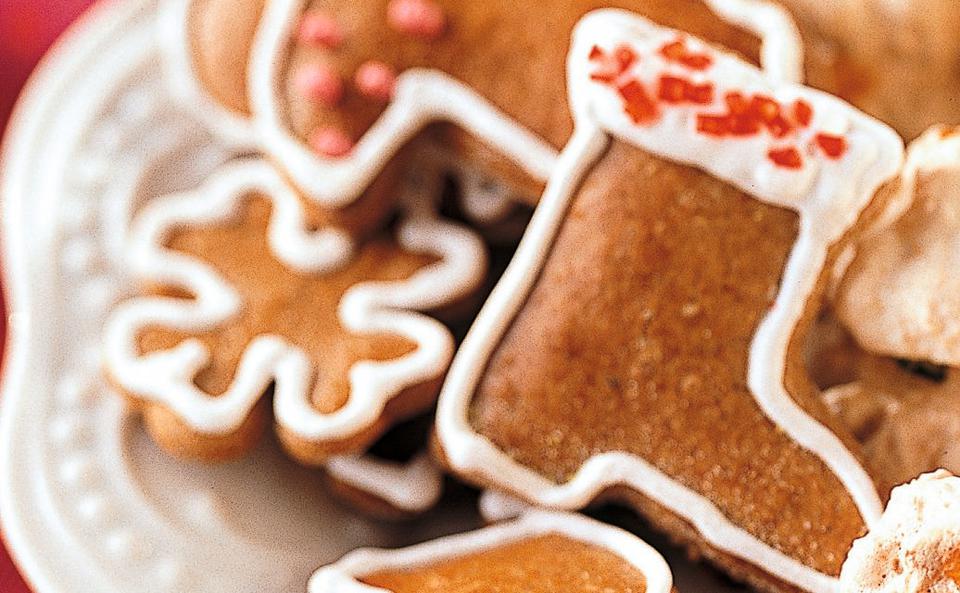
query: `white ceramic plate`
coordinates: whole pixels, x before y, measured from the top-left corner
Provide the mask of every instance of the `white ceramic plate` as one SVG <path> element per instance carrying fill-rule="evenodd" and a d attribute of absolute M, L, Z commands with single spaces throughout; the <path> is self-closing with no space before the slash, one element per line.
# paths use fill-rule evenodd
<path fill-rule="evenodd" d="M 160 84 L 158 51 L 154 32 L 158 0 L 112 0 L 95 9 L 63 39 L 32 80 L 19 107 L 4 146 L 2 188 L 3 272 L 9 312 L 9 336 L 0 405 L 0 519 L 13 556 L 37 593 L 226 593 L 301 592 L 311 571 L 360 546 L 401 546 L 477 524 L 472 502 L 448 502 L 425 519 L 402 525 L 379 524 L 356 516 L 325 497 L 317 474 L 288 462 L 270 441 L 244 461 L 214 467 L 178 462 L 159 453 L 99 375 L 99 339 L 105 310 L 129 289 L 118 263 L 129 218 L 141 203 L 159 195 L 196 186 L 228 154 L 189 115 L 175 107 Z M 685 562 L 680 553 L 666 549 L 683 592 L 733 590 L 710 571 Z"/>

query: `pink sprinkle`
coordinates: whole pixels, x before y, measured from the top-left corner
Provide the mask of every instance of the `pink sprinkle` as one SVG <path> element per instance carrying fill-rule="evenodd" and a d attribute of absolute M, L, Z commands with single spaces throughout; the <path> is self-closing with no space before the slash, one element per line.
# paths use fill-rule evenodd
<path fill-rule="evenodd" d="M 396 81 L 396 73 L 389 65 L 378 61 L 367 61 L 360 66 L 355 76 L 355 83 L 359 91 L 365 96 L 383 101 L 389 101 L 392 97 Z"/>
<path fill-rule="evenodd" d="M 310 146 L 319 154 L 330 157 L 341 157 L 345 156 L 351 152 L 354 146 L 354 142 L 342 129 L 335 127 L 322 127 L 317 130 L 310 136 L 309 141 Z"/>
<path fill-rule="evenodd" d="M 302 68 L 296 73 L 294 83 L 299 92 L 305 97 L 322 102 L 328 106 L 333 106 L 339 103 L 344 93 L 344 85 L 339 75 L 330 66 L 316 65 L 310 65 Z"/>
<path fill-rule="evenodd" d="M 319 12 L 305 15 L 301 22 L 299 30 L 299 38 L 301 42 L 311 44 L 324 46 L 331 49 L 335 48 L 343 42 L 344 38 L 344 33 L 337 21 L 328 14 Z"/>
<path fill-rule="evenodd" d="M 388 21 L 391 27 L 402 33 L 430 39 L 438 37 L 443 33 L 446 26 L 446 17 L 441 7 L 431 0 L 391 0 L 388 6 Z"/>

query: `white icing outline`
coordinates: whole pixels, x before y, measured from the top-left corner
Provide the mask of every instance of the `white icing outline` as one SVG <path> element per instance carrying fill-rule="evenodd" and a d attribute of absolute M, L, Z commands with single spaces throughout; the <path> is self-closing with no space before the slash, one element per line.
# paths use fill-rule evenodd
<path fill-rule="evenodd" d="M 335 480 L 372 495 L 389 504 L 398 510 L 410 513 L 421 513 L 433 508 L 442 496 L 443 486 L 443 478 L 442 473 L 427 453 L 421 453 L 406 463 L 395 463 L 379 459 L 371 455 L 354 455 L 333 457 L 323 466 L 329 476 Z"/>
<path fill-rule="evenodd" d="M 398 150 L 430 122 L 441 120 L 455 123 L 513 160 L 535 179 L 546 181 L 556 162 L 557 151 L 530 131 L 514 122 L 484 98 L 460 82 L 438 70 L 410 68 L 398 76 L 394 99 L 347 157 L 330 159 L 318 155 L 291 133 L 284 120 L 279 80 L 288 57 L 287 46 L 307 0 L 268 0 L 253 46 L 249 72 L 249 93 L 256 131 L 263 148 L 282 163 L 298 187 L 319 203 L 328 207 L 343 207 L 356 199 Z M 763 0 L 707 0 L 710 7 L 720 16 L 755 33 L 761 39 L 764 63 L 776 77 L 794 80 L 802 76 L 802 46 L 797 29 L 786 10 Z"/>
<path fill-rule="evenodd" d="M 531 511 L 517 520 L 470 532 L 441 538 L 411 547 L 395 550 L 361 549 L 344 556 L 341 560 L 318 570 L 309 581 L 308 593 L 390 593 L 386 590 L 364 584 L 358 579 L 376 572 L 387 570 L 406 570 L 493 549 L 543 535 L 556 534 L 602 548 L 618 556 L 641 572 L 647 581 L 644 593 L 670 593 L 673 585 L 672 573 L 665 560 L 656 550 L 636 536 L 618 528 L 576 514 L 541 511 Z"/>
<path fill-rule="evenodd" d="M 159 11 L 157 27 L 159 45 L 162 57 L 163 79 L 172 96 L 209 130 L 233 150 L 243 152 L 254 150 L 257 145 L 256 137 L 249 117 L 228 108 L 219 102 L 204 89 L 196 71 L 192 52 L 190 19 L 193 3 L 197 0 L 168 0 Z"/>
<path fill-rule="evenodd" d="M 350 395 L 346 405 L 329 415 L 315 412 L 308 395 L 313 365 L 304 352 L 277 335 L 259 335 L 248 344 L 229 389 L 222 396 L 212 397 L 193 385 L 193 376 L 207 364 L 210 354 L 198 339 L 188 339 L 169 350 L 138 356 L 137 335 L 144 327 L 159 325 L 193 333 L 210 329 L 235 315 L 242 305 L 239 295 L 206 263 L 162 247 L 166 235 L 177 226 L 211 224 L 230 216 L 245 196 L 256 190 L 272 201 L 274 209 L 268 231 L 271 248 L 284 263 L 304 273 L 320 273 L 345 263 L 353 252 L 349 237 L 340 231 L 325 229 L 312 234 L 304 232 L 302 204 L 278 173 L 266 161 L 250 160 L 227 164 L 199 190 L 172 195 L 149 204 L 135 222 L 127 255 L 131 271 L 146 280 L 185 288 L 197 297 L 194 302 L 160 297 L 139 297 L 118 306 L 108 320 L 105 335 L 106 364 L 112 376 L 124 389 L 145 400 L 168 407 L 192 429 L 204 434 L 225 434 L 237 430 L 270 383 L 275 380 L 274 410 L 277 423 L 293 434 L 308 440 L 346 439 L 376 421 L 387 402 L 405 388 L 442 375 L 452 357 L 453 339 L 442 323 L 415 311 L 438 308 L 468 293 L 482 281 L 487 257 L 482 242 L 470 231 L 435 218 L 427 205 L 408 215 L 398 228 L 397 241 L 411 251 L 439 256 L 441 260 L 398 282 L 360 282 L 344 294 L 338 311 L 344 328 L 357 333 L 389 332 L 406 338 L 418 346 L 413 352 L 387 362 L 360 361 L 349 370 Z"/>
<path fill-rule="evenodd" d="M 814 126 L 836 132 L 840 124 L 851 148 L 838 162 L 808 160 L 798 172 L 775 171 L 765 158 L 770 138 L 737 140 L 737 151 L 724 150 L 726 142 L 691 133 L 694 109 L 677 109 L 663 115 L 659 123 L 639 129 L 628 120 L 615 92 L 590 82 L 589 50 L 595 45 L 606 46 L 625 41 L 651 48 L 654 56 L 643 52 L 636 69 L 658 65 L 655 49 L 678 34 L 625 11 L 603 9 L 586 15 L 577 27 L 568 65 L 576 132 L 563 153 L 512 263 L 494 290 L 457 353 L 442 390 L 438 408 L 437 435 L 451 466 L 458 472 L 504 488 L 542 506 L 571 509 L 583 507 L 610 486 L 629 485 L 691 523 L 713 547 L 762 567 L 769 573 L 809 591 L 836 591 L 836 578 L 818 572 L 762 542 L 728 520 L 708 499 L 676 482 L 643 459 L 623 452 L 608 452 L 591 457 L 567 483 L 556 484 L 510 458 L 470 426 L 468 412 L 471 398 L 494 350 L 535 283 L 579 185 L 614 136 L 662 156 L 701 168 L 762 200 L 797 210 L 801 217 L 799 237 L 788 262 L 775 304 L 758 328 L 750 350 L 748 384 L 763 412 L 795 441 L 821 458 L 850 492 L 868 526 L 878 519 L 883 508 L 870 476 L 837 436 L 804 412 L 783 388 L 787 346 L 826 261 L 828 248 L 850 229 L 882 183 L 896 175 L 903 158 L 903 143 L 894 131 L 833 97 L 797 85 L 772 85 L 751 65 L 692 38 L 687 39 L 696 51 L 711 51 L 716 59 L 710 71 L 724 70 L 716 79 L 750 91 L 764 91 L 774 96 L 802 97 L 815 107 Z M 759 154 L 758 166 L 743 165 Z M 806 192 L 788 191 L 799 186 Z"/>

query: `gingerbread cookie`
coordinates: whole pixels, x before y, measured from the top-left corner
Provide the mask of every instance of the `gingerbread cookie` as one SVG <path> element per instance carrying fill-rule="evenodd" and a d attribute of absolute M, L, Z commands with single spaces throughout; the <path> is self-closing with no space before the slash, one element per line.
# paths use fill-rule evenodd
<path fill-rule="evenodd" d="M 242 161 L 227 165 L 198 190 L 164 198 L 148 205 L 133 225 L 127 261 L 135 274 L 154 287 L 150 294 L 119 304 L 108 319 L 105 340 L 106 372 L 118 387 L 142 408 L 148 430 L 164 449 L 186 456 L 215 460 L 238 456 L 254 445 L 269 416 L 265 398 L 270 393 L 279 436 L 290 453 L 303 463 L 320 464 L 336 453 L 362 452 L 393 423 L 430 409 L 454 348 L 451 333 L 438 321 L 422 313 L 450 306 L 470 295 L 483 281 L 486 264 L 485 246 L 473 232 L 436 218 L 429 197 L 418 193 L 405 199 L 405 212 L 395 229 L 359 243 L 324 222 L 323 215 L 304 205 L 266 161 Z"/>
<path fill-rule="evenodd" d="M 835 591 L 840 565 L 853 540 L 881 515 L 881 497 L 854 438 L 825 407 L 803 363 L 803 343 L 833 263 L 883 184 L 895 176 L 903 160 L 903 144 L 894 131 L 838 99 L 804 87 L 771 81 L 756 67 L 705 42 L 624 11 L 602 10 L 587 15 L 576 28 L 567 70 L 576 130 L 560 158 L 517 254 L 459 350 L 440 395 L 437 437 L 446 464 L 460 476 L 550 507 L 578 508 L 605 494 L 628 502 L 658 526 L 732 574 L 767 591 Z"/>
<path fill-rule="evenodd" d="M 922 477 L 894 490 L 882 518 L 871 530 L 869 534 L 855 543 L 843 567 L 840 583 L 840 593 L 955 593 L 960 591 L 960 479 L 943 470 Z"/>
<path fill-rule="evenodd" d="M 528 513 L 518 520 L 469 533 L 450 536 L 401 550 L 358 550 L 314 574 L 309 586 L 310 593 L 332 593 L 386 591 L 394 593 L 454 593 L 479 590 L 506 593 L 557 593 L 565 591 L 603 591 L 613 593 L 669 593 L 672 589 L 672 575 L 665 561 L 653 548 L 629 533 L 578 515 L 538 511 Z"/>
<path fill-rule="evenodd" d="M 342 209 L 356 200 L 411 139 L 428 140 L 472 167 L 494 175 L 514 193 L 534 199 L 556 162 L 556 152 L 568 139 L 573 126 L 566 109 L 563 62 L 572 25 L 584 14 L 601 5 L 592 0 L 564 0 L 547 8 L 537 4 L 521 5 L 503 0 L 479 4 L 439 0 L 379 0 L 361 3 L 332 0 L 249 0 L 228 3 L 211 0 L 195 0 L 180 5 L 164 30 L 176 49 L 169 68 L 180 95 L 203 95 L 220 104 L 233 121 L 250 113 L 248 132 L 254 144 L 276 161 L 303 192 L 328 209 Z M 800 42 L 794 26 L 782 8 L 760 0 L 623 0 L 619 4 L 757 59 L 762 54 L 766 66 L 789 80 L 800 76 Z M 217 67 L 219 55 L 241 53 L 252 46 L 247 72 L 238 72 L 233 59 Z M 263 12 L 253 40 L 249 39 L 248 17 Z M 378 222 L 368 207 L 364 225 Z M 380 194 L 368 202 L 379 204 L 390 197 Z"/>
<path fill-rule="evenodd" d="M 932 124 L 960 122 L 960 104 L 956 100 L 960 87 L 960 69 L 956 58 L 960 53 L 960 4 L 952 0 L 904 0 L 893 2 L 882 0 L 779 0 L 793 15 L 800 27 L 805 44 L 805 59 L 808 84 L 841 96 L 865 111 L 892 125 L 907 139 L 914 139 Z"/>

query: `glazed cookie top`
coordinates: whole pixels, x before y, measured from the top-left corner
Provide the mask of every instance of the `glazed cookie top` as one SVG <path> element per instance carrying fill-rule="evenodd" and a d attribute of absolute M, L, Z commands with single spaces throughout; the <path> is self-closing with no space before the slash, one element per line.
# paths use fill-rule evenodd
<path fill-rule="evenodd" d="M 603 591 L 611 593 L 667 593 L 672 590 L 672 578 L 668 567 L 659 554 L 633 535 L 578 515 L 532 511 L 518 520 L 473 532 L 444 538 L 409 548 L 392 551 L 360 550 L 317 572 L 311 580 L 310 593 L 328 593 L 389 591 L 393 593 L 463 593 L 480 590 L 504 593 L 554 593 L 566 591 Z"/>
<path fill-rule="evenodd" d="M 943 470 L 925 475 L 894 490 L 882 520 L 871 529 L 869 534 L 855 543 L 848 556 L 841 574 L 841 593 L 955 593 L 960 591 L 960 479 Z"/>
<path fill-rule="evenodd" d="M 946 128 L 934 128 L 911 144 L 901 179 L 899 206 L 891 217 L 894 221 L 862 243 L 842 282 L 836 298 L 836 309 L 840 319 L 865 350 L 875 353 L 914 360 L 925 360 L 953 366 L 960 366 L 960 281 L 955 271 L 960 268 L 960 134 Z"/>

